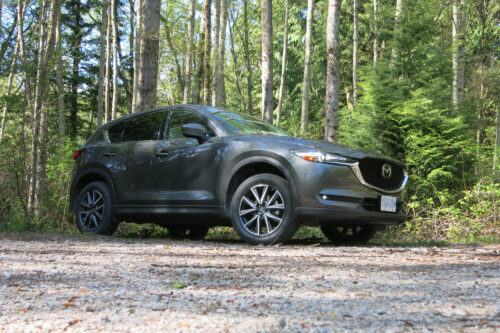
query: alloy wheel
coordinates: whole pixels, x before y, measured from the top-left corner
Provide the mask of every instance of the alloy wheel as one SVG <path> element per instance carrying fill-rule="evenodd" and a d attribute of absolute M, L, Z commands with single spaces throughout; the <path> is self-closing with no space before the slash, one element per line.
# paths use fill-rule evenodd
<path fill-rule="evenodd" d="M 257 236 L 266 236 L 277 230 L 283 222 L 285 213 L 285 202 L 282 195 L 274 186 L 267 184 L 257 184 L 246 191 L 241 200 L 239 206 L 239 215 L 242 226 L 250 233 Z"/>
<path fill-rule="evenodd" d="M 105 210 L 105 203 L 103 195 L 101 192 L 95 189 L 92 189 L 83 194 L 82 198 L 80 202 L 79 217 L 82 225 L 87 232 L 91 232 L 95 230 L 102 224 L 104 216 Z"/>

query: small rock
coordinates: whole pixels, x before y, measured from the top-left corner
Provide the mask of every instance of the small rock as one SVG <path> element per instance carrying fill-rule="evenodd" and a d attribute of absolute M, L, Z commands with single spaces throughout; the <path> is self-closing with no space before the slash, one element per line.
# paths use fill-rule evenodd
<path fill-rule="evenodd" d="M 284 328 L 286 325 L 286 321 L 284 317 L 282 317 L 279 322 L 279 326 L 282 328 Z"/>

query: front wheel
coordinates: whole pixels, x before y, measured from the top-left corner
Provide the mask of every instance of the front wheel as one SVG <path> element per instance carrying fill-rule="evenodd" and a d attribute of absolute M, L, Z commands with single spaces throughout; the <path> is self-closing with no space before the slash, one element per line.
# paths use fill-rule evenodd
<path fill-rule="evenodd" d="M 284 179 L 274 174 L 259 174 L 249 178 L 239 185 L 231 201 L 230 213 L 233 226 L 235 230 L 243 240 L 251 244 L 265 244 L 282 243 L 288 241 L 295 233 L 298 227 L 298 222 L 294 215 L 294 206 L 288 182 Z"/>
<path fill-rule="evenodd" d="M 365 225 L 361 226 L 357 225 L 322 225 L 321 229 L 325 236 L 331 241 L 336 244 L 344 245 L 348 245 L 365 244 L 372 238 L 376 231 L 374 227 L 369 225 Z"/>
<path fill-rule="evenodd" d="M 78 229 L 83 233 L 89 233 L 105 235 L 110 235 L 114 233 L 118 226 L 118 221 L 112 216 L 112 208 L 111 195 L 107 185 L 102 182 L 96 181 L 88 184 L 83 188 L 77 198 L 76 205 L 76 220 Z"/>

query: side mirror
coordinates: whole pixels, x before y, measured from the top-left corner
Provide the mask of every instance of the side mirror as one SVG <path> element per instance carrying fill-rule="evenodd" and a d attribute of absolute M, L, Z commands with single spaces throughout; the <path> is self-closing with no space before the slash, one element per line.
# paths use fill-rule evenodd
<path fill-rule="evenodd" d="M 184 136 L 197 139 L 200 144 L 208 140 L 208 137 L 206 136 L 207 132 L 205 128 L 205 127 L 200 124 L 194 123 L 188 123 L 182 126 L 182 132 Z"/>

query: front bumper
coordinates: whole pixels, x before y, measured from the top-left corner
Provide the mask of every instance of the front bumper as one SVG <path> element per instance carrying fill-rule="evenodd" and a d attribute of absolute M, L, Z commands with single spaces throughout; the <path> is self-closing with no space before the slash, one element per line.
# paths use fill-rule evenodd
<path fill-rule="evenodd" d="M 319 208 L 299 207 L 295 209 L 296 216 L 300 219 L 307 225 L 334 224 L 359 224 L 382 225 L 389 225 L 400 224 L 406 220 L 406 214 L 401 208 L 395 213 L 387 213 L 383 212 L 367 211 L 362 208 L 353 210 L 349 210 L 338 208 Z"/>
<path fill-rule="evenodd" d="M 302 162 L 296 161 L 302 164 L 296 175 L 299 198 L 295 214 L 305 225 L 340 224 L 357 224 L 392 225 L 401 223 L 406 220 L 406 214 L 403 208 L 400 196 L 408 180 L 406 173 L 400 187 L 391 191 L 380 189 L 370 185 L 362 177 L 357 163 L 333 164 L 312 163 L 307 161 Z M 397 211 L 393 213 L 380 211 L 380 200 L 382 195 L 390 195 L 395 197 L 397 201 Z"/>

